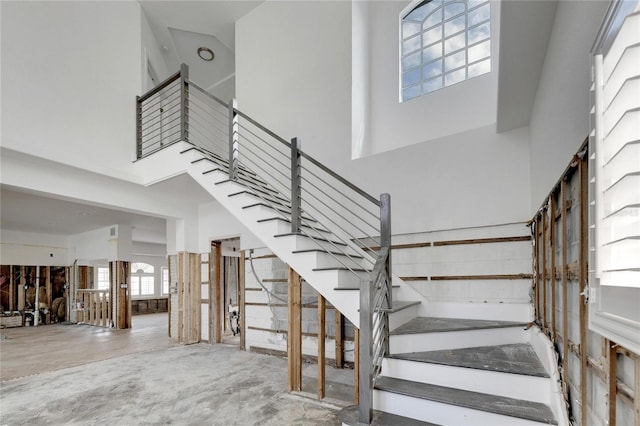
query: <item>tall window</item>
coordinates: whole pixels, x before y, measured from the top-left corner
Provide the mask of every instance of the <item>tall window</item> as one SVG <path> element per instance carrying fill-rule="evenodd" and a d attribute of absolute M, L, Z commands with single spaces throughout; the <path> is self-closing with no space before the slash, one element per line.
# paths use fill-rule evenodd
<path fill-rule="evenodd" d="M 135 262 L 131 266 L 131 295 L 136 296 L 155 295 L 154 282 L 154 268 L 151 264 Z"/>
<path fill-rule="evenodd" d="M 107 290 L 110 288 L 110 284 L 109 269 L 108 267 L 98 267 L 97 270 L 97 288 L 103 290 Z"/>
<path fill-rule="evenodd" d="M 161 268 L 162 274 L 162 294 L 164 295 L 169 294 L 169 269 L 165 267 Z"/>
<path fill-rule="evenodd" d="M 405 101 L 480 75 L 491 72 L 491 41 L 490 2 L 486 0 L 425 0 L 401 17 L 401 100 Z"/>

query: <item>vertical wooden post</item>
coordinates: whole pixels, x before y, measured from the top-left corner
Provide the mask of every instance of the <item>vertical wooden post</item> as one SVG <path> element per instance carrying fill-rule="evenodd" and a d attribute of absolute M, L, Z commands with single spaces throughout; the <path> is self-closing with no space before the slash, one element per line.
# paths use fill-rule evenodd
<path fill-rule="evenodd" d="M 208 336 L 208 340 L 212 345 L 215 341 L 215 322 L 216 324 L 215 315 L 216 311 L 215 306 L 215 290 L 217 282 L 215 275 L 217 271 L 215 264 L 215 243 L 212 241 L 208 257 L 208 296 L 208 325 L 209 329 Z"/>
<path fill-rule="evenodd" d="M 548 210 L 546 209 L 542 211 L 542 236 L 541 240 L 542 248 L 542 283 L 541 302 L 542 319 L 541 326 L 546 334 L 548 330 L 547 315 L 547 266 L 548 268 L 547 259 L 547 237 L 548 223 L 547 216 Z"/>
<path fill-rule="evenodd" d="M 45 284 L 46 294 L 47 296 L 44 302 L 46 303 L 50 313 L 51 313 L 52 303 L 52 294 L 51 271 L 51 267 L 49 266 L 44 267 Z M 45 319 L 45 324 L 49 323 L 50 318 L 50 317 Z"/>
<path fill-rule="evenodd" d="M 131 296 L 130 281 L 129 262 L 125 261 L 113 261 L 116 272 L 112 278 L 116 291 L 116 328 L 121 329 L 131 328 Z M 92 305 L 90 309 L 94 309 Z"/>
<path fill-rule="evenodd" d="M 550 220 L 549 229 L 550 251 L 550 279 L 551 301 L 551 337 L 553 341 L 555 341 L 556 335 L 556 258 L 556 242 L 555 244 L 556 234 L 555 230 L 556 224 L 556 197 L 555 193 L 552 193 L 549 202 L 549 214 Z"/>
<path fill-rule="evenodd" d="M 184 275 L 185 261 L 184 262 L 185 252 L 181 252 L 177 254 L 177 273 L 178 283 L 177 281 L 178 289 L 178 305 L 177 310 L 178 310 L 177 333 L 177 342 L 184 342 L 184 296 L 185 284 L 183 279 Z"/>
<path fill-rule="evenodd" d="M 171 304 L 172 295 L 171 284 L 172 273 L 171 262 L 171 254 L 167 258 L 167 265 L 169 285 L 168 293 L 167 298 L 167 323 L 168 337 L 172 338 L 171 327 L 172 305 Z"/>
<path fill-rule="evenodd" d="M 635 424 L 640 424 L 640 391 L 638 391 L 640 388 L 640 357 L 635 359 L 635 387 L 636 393 L 634 397 L 634 404 Z"/>
<path fill-rule="evenodd" d="M 317 383 L 318 391 L 318 399 L 325 399 L 325 354 L 326 320 L 326 302 L 324 297 L 318 292 L 318 306 L 317 311 L 318 331 L 317 335 L 318 343 L 318 359 L 317 363 L 318 367 L 318 385 Z"/>
<path fill-rule="evenodd" d="M 24 287 L 26 284 L 26 277 L 25 275 L 26 271 L 24 266 L 20 266 L 20 278 L 18 284 L 18 310 L 24 310 L 26 301 L 26 292 Z"/>
<path fill-rule="evenodd" d="M 189 253 L 189 269 L 191 293 L 191 298 L 189 303 L 190 307 L 189 312 L 191 326 L 189 332 L 189 343 L 199 343 L 201 340 L 201 289 L 202 282 L 201 269 L 201 255 L 198 253 Z"/>
<path fill-rule="evenodd" d="M 10 311 L 16 310 L 16 295 L 17 285 L 15 281 L 14 274 L 14 266 L 9 266 L 9 307 Z"/>
<path fill-rule="evenodd" d="M 302 390 L 302 368 L 301 325 L 302 314 L 301 297 L 301 277 L 289 266 L 288 275 L 288 336 L 288 388 L 289 392 Z"/>
<path fill-rule="evenodd" d="M 342 368 L 344 363 L 344 328 L 343 315 L 335 308 L 335 337 L 335 360 L 336 368 Z"/>
<path fill-rule="evenodd" d="M 568 308 L 568 256 L 567 215 L 567 184 L 566 179 L 562 179 L 561 184 L 561 230 L 562 234 L 561 238 L 562 252 L 562 316 L 563 320 L 562 331 L 563 340 L 562 361 L 564 380 L 568 382 L 569 372 L 569 355 Z M 565 395 L 565 400 L 568 400 L 568 395 Z"/>
<path fill-rule="evenodd" d="M 222 246 L 221 242 L 215 242 L 214 254 L 215 260 L 214 259 L 215 271 L 215 278 L 214 299 L 213 301 L 215 313 L 214 315 L 215 319 L 214 323 L 214 339 L 215 343 L 222 343 L 222 338 L 224 315 L 223 310 L 224 306 L 224 302 L 222 299 L 222 287 L 224 284 L 222 266 Z"/>
<path fill-rule="evenodd" d="M 607 376 L 608 380 L 608 425 L 616 425 L 617 378 L 617 344 L 606 339 L 607 348 L 608 370 Z M 638 392 L 636 392 L 634 399 L 638 399 Z"/>
<path fill-rule="evenodd" d="M 588 196 L 587 192 L 588 186 L 588 174 L 586 170 L 586 162 L 584 158 L 579 160 L 578 166 L 580 187 L 579 194 L 579 280 L 580 298 L 579 302 L 580 322 L 580 344 L 581 366 L 581 426 L 587 426 L 588 422 L 587 418 L 588 410 L 588 406 L 587 402 L 588 394 L 587 390 L 588 360 L 587 329 L 588 302 L 587 291 L 587 277 L 588 241 L 587 236 L 588 228 L 588 220 L 587 216 L 588 208 Z"/>
<path fill-rule="evenodd" d="M 535 278 L 534 286 L 533 291 L 534 291 L 533 304 L 533 314 L 534 320 L 540 320 L 540 251 L 540 214 L 535 219 L 534 224 L 535 228 L 533 238 L 535 242 L 534 244 L 535 250 L 534 257 L 536 260 L 536 269 L 537 270 L 533 271 Z M 540 322 L 540 326 L 542 326 L 542 322 Z"/>
<path fill-rule="evenodd" d="M 354 404 L 359 405 L 360 384 L 359 380 L 360 376 L 359 372 L 360 370 L 360 352 L 359 347 L 360 349 L 359 329 L 354 327 Z"/>
<path fill-rule="evenodd" d="M 246 327 L 244 326 L 245 322 L 245 281 L 246 277 L 245 264 L 246 261 L 245 256 L 245 252 L 243 249 L 240 253 L 239 268 L 239 286 L 238 290 L 239 306 L 239 320 L 240 334 L 240 350 L 246 350 L 246 337 L 245 335 Z"/>

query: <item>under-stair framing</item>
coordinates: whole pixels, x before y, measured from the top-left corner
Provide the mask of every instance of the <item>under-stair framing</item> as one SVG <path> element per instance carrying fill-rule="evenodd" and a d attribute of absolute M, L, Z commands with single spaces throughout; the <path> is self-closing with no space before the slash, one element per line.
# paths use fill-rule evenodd
<path fill-rule="evenodd" d="M 559 393 L 556 363 L 550 343 L 532 322 L 531 309 L 515 310 L 493 305 L 461 310 L 430 303 L 409 285 L 391 273 L 390 197 L 384 193 L 380 198 L 373 197 L 302 151 L 297 140 L 287 141 L 240 111 L 234 101 L 226 104 L 189 81 L 187 67 L 183 65 L 181 71 L 138 99 L 138 137 L 136 169 L 147 185 L 184 173 L 188 174 L 281 259 L 289 265 L 360 330 L 360 406 L 343 411 L 343 423 L 397 422 L 399 416 L 421 424 L 568 424 Z"/>

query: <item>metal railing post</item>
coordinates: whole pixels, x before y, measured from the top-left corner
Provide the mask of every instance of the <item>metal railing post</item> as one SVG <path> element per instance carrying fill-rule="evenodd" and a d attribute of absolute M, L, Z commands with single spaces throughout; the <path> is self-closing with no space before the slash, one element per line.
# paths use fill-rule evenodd
<path fill-rule="evenodd" d="M 362 280 L 360 288 L 360 295 L 359 354 L 359 395 L 359 423 L 368 425 L 371 424 L 372 417 L 373 383 L 372 371 L 373 360 L 372 321 L 373 323 L 372 300 L 372 290 L 374 283 L 367 280 Z"/>
<path fill-rule="evenodd" d="M 228 160 L 229 164 L 229 180 L 236 180 L 238 172 L 239 149 L 238 126 L 239 128 L 238 122 L 237 103 L 236 99 L 231 99 L 228 106 L 229 110 L 229 156 Z"/>
<path fill-rule="evenodd" d="M 136 159 L 142 158 L 142 103 L 140 100 L 140 96 L 136 96 Z"/>
<path fill-rule="evenodd" d="M 293 138 L 291 141 L 291 232 L 296 233 L 300 232 L 301 222 L 301 157 L 299 149 L 301 144 L 297 138 Z"/>
<path fill-rule="evenodd" d="M 189 108 L 188 101 L 189 91 L 188 87 L 189 75 L 189 70 L 186 64 L 182 63 L 180 69 L 180 139 L 188 143 L 189 135 L 189 125 L 188 120 Z"/>
<path fill-rule="evenodd" d="M 385 306 L 382 307 L 388 310 L 392 309 L 392 281 L 391 258 L 391 205 L 390 194 L 384 192 L 380 197 L 380 244 L 381 248 L 388 247 L 388 254 L 386 257 L 384 268 L 384 273 L 385 277 L 384 284 L 387 286 L 386 291 Z M 389 354 L 389 340 L 388 335 L 383 338 L 383 348 L 384 354 Z M 383 318 L 384 324 L 384 330 L 389 330 L 389 316 L 384 314 Z"/>

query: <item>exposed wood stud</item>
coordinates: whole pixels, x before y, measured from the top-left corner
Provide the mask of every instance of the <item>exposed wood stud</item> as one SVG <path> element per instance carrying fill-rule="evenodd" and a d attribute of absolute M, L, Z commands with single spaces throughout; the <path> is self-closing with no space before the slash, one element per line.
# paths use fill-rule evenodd
<path fill-rule="evenodd" d="M 539 215 L 535 217 L 534 226 L 535 229 L 534 234 L 534 238 L 535 260 L 536 258 L 534 276 L 535 274 L 534 285 L 534 319 L 540 320 L 540 254 L 540 248 L 539 246 L 540 242 L 539 233 L 540 219 Z"/>
<path fill-rule="evenodd" d="M 588 422 L 588 390 L 587 383 L 588 369 L 587 350 L 588 302 L 585 291 L 587 288 L 587 280 L 588 238 L 587 240 L 588 220 L 587 216 L 588 208 L 588 196 L 587 192 L 588 186 L 588 174 L 586 170 L 586 159 L 581 159 L 578 164 L 579 180 L 579 254 L 580 273 L 579 282 L 580 296 L 579 305 L 581 360 L 581 382 L 580 386 L 581 390 L 581 426 L 587 426 Z"/>
<path fill-rule="evenodd" d="M 208 339 L 209 343 L 213 343 L 215 340 L 215 301 L 214 303 L 215 295 L 215 288 L 216 282 L 215 275 L 216 271 L 215 266 L 215 249 L 211 249 L 208 254 L 208 261 L 207 265 L 208 275 L 208 296 L 207 301 L 208 305 L 207 310 L 208 308 Z"/>
<path fill-rule="evenodd" d="M 567 188 L 567 182 L 563 179 L 561 182 L 561 204 L 562 208 L 561 213 L 561 243 L 562 269 L 562 332 L 563 340 L 562 363 L 563 373 L 565 381 L 568 381 L 569 367 L 569 358 L 568 353 L 569 349 L 568 320 L 568 287 L 567 270 L 566 266 L 568 262 L 568 251 L 567 246 L 568 242 L 567 227 L 567 212 L 566 208 Z M 568 396 L 565 392 L 565 400 L 568 400 Z"/>
<path fill-rule="evenodd" d="M 343 315 L 337 309 L 335 312 L 335 360 L 336 368 L 342 368 L 344 361 L 344 326 Z"/>
<path fill-rule="evenodd" d="M 16 297 L 17 283 L 15 282 L 14 273 L 14 268 L 13 266 L 9 266 L 9 307 L 10 311 L 12 311 L 16 310 Z"/>
<path fill-rule="evenodd" d="M 555 233 L 556 226 L 556 194 L 552 193 L 550 200 L 550 208 L 549 212 L 550 222 L 549 234 L 550 246 L 550 267 L 552 272 L 550 276 L 551 304 L 551 333 L 552 339 L 555 337 L 557 328 L 556 319 L 556 276 L 555 272 L 556 264 L 556 231 Z"/>
<path fill-rule="evenodd" d="M 617 385 L 617 352 L 615 343 L 605 339 L 607 347 L 608 371 L 607 370 L 608 392 L 608 425 L 616 425 Z"/>
<path fill-rule="evenodd" d="M 634 386 L 635 392 L 633 404 L 635 417 L 635 423 L 636 425 L 640 424 L 640 357 L 635 357 L 635 384 Z"/>
<path fill-rule="evenodd" d="M 222 246 L 221 242 L 215 242 L 214 251 L 215 279 L 215 283 L 213 303 L 215 312 L 214 331 L 214 339 L 215 343 L 222 343 L 223 320 L 224 316 L 223 311 L 224 301 L 222 301 L 222 287 L 224 283 L 223 279 L 222 262 Z"/>
<path fill-rule="evenodd" d="M 26 283 L 25 268 L 24 266 L 20 266 L 20 277 L 18 285 L 18 310 L 24 310 L 26 302 L 26 292 L 25 288 Z"/>
<path fill-rule="evenodd" d="M 302 351 L 301 342 L 302 338 L 301 333 L 302 305 L 301 307 L 301 277 L 289 266 L 288 273 L 288 339 L 287 343 L 288 357 L 288 392 L 302 391 Z"/>
<path fill-rule="evenodd" d="M 317 391 L 318 389 L 318 399 L 324 399 L 326 394 L 325 389 L 325 347 L 326 331 L 325 298 L 320 294 L 318 294 L 318 307 L 317 311 L 318 333 L 317 337 L 318 343 L 318 360 L 317 364 L 318 376 Z"/>
<path fill-rule="evenodd" d="M 354 404 L 359 404 L 359 376 L 360 364 L 359 360 L 360 356 L 359 348 L 360 344 L 359 333 L 359 329 L 354 327 L 354 351 L 355 349 L 354 356 Z"/>
<path fill-rule="evenodd" d="M 542 260 L 542 275 L 541 282 L 542 286 L 541 297 L 542 304 L 541 308 L 542 318 L 541 325 L 545 334 L 548 330 L 547 315 L 547 277 L 546 273 L 547 267 L 547 250 L 548 222 L 547 220 L 548 210 L 544 209 L 542 213 L 542 236 L 541 240 Z"/>
<path fill-rule="evenodd" d="M 183 279 L 184 275 L 183 271 L 185 267 L 184 257 L 185 253 L 181 252 L 177 254 L 178 292 L 178 313 L 177 336 L 177 342 L 183 342 L 184 338 L 184 318 L 183 320 L 184 312 L 184 281 Z"/>
<path fill-rule="evenodd" d="M 246 278 L 245 259 L 246 254 L 244 250 L 240 251 L 239 274 L 239 286 L 238 290 L 239 304 L 239 311 L 240 323 L 239 325 L 241 329 L 240 334 L 240 350 L 246 350 L 246 327 L 243 325 L 246 323 L 245 316 L 245 282 Z"/>

